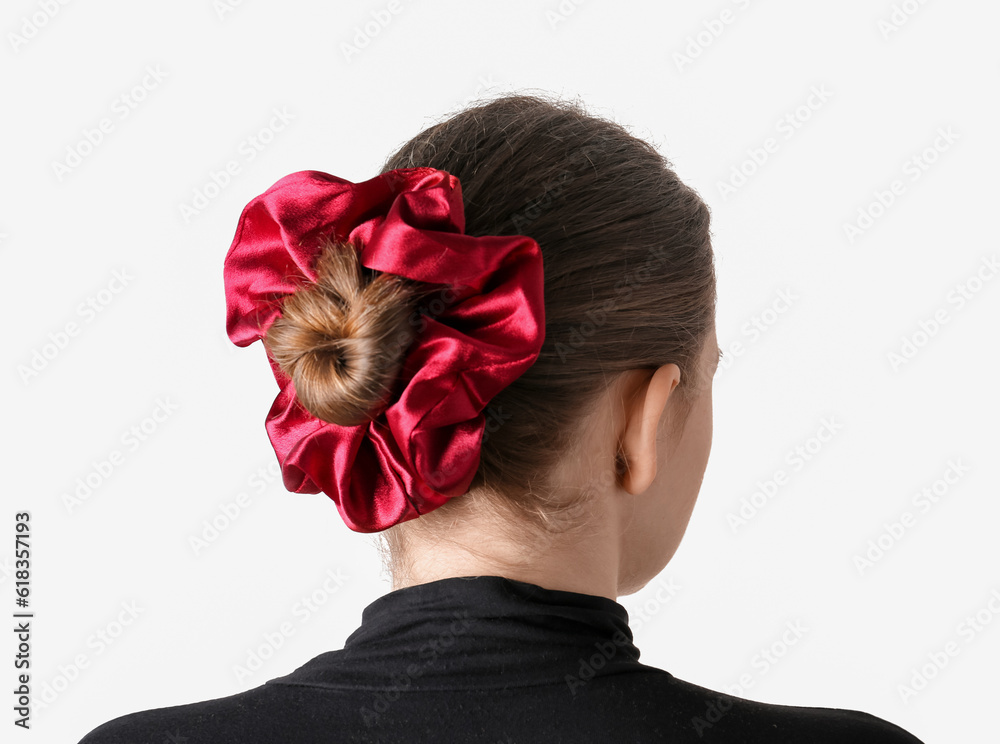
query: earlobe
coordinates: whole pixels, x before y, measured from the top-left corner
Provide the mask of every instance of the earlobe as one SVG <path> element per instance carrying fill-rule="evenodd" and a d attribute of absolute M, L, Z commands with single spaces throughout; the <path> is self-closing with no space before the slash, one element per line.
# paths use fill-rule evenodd
<path fill-rule="evenodd" d="M 620 451 L 626 463 L 621 477 L 623 489 L 633 495 L 640 494 L 649 488 L 657 472 L 657 440 L 660 423 L 670 395 L 680 381 L 680 369 L 675 363 L 659 367 L 650 375 L 647 371 L 633 392 L 624 402 L 624 413 L 623 430 L 620 437 Z"/>

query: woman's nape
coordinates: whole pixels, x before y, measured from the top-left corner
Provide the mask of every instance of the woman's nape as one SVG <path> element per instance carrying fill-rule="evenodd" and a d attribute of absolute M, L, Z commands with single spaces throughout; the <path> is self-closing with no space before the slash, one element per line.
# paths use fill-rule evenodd
<path fill-rule="evenodd" d="M 498 575 L 552 589 L 603 596 L 613 599 L 639 591 L 664 568 L 677 550 L 691 516 L 709 458 L 712 436 L 712 380 L 719 361 L 719 348 L 713 326 L 703 342 L 696 380 L 686 396 L 678 388 L 682 373 L 675 363 L 652 370 L 635 370 L 618 375 L 593 402 L 582 420 L 573 446 L 550 476 L 550 484 L 556 494 L 588 493 L 577 528 L 560 534 L 511 533 L 497 530 L 489 511 L 466 508 L 460 516 L 452 514 L 466 496 L 421 517 L 408 533 L 407 563 L 393 572 L 393 590 L 457 576 Z"/>

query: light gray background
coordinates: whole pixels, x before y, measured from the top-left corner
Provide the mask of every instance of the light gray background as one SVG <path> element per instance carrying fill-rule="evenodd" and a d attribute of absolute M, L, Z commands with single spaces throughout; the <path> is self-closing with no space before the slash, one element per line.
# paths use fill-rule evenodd
<path fill-rule="evenodd" d="M 51 692 L 22 740 L 75 741 L 99 723 L 128 712 L 230 695 L 289 672 L 322 651 L 339 648 L 369 602 L 388 591 L 371 538 L 348 531 L 328 497 L 286 494 L 262 423 L 276 391 L 261 348 L 237 349 L 225 338 L 222 264 L 243 205 L 288 172 L 317 168 L 358 182 L 374 176 L 387 154 L 441 116 L 478 96 L 531 88 L 574 97 L 656 144 L 712 206 L 720 285 L 718 336 L 727 356 L 715 384 L 715 441 L 702 492 L 684 543 L 668 568 L 641 593 L 624 598 L 644 661 L 714 690 L 749 681 L 741 695 L 774 703 L 862 709 L 898 723 L 928 742 L 982 740 L 995 732 L 1000 596 L 997 539 L 1000 276 L 976 273 L 996 257 L 998 6 L 987 2 L 612 2 L 241 2 L 226 12 L 209 0 L 156 4 L 103 1 L 53 4 L 15 0 L 2 13 L 4 122 L 0 246 L 7 303 L 2 369 L 5 393 L 3 531 L 12 536 L 15 511 L 32 512 L 33 689 Z M 726 518 L 780 469 L 788 478 L 745 524 L 733 531 Z M 855 559 L 908 511 L 913 518 L 883 556 L 863 571 Z M 240 169 L 195 217 L 181 212 L 230 160 Z M 957 651 L 920 691 L 904 700 L 902 685 L 949 644 Z M 190 541 L 242 494 L 243 507 L 216 539 L 196 553 Z M 78 505 L 64 499 L 115 449 L 119 465 Z M 241 678 L 234 670 L 284 625 L 292 630 L 259 669 Z M 13 538 L 0 546 L 2 607 L 13 612 Z M 772 152 L 733 194 L 719 188 L 769 139 Z M 121 438 L 157 410 L 160 400 L 176 406 L 137 447 Z M 105 117 L 111 129 L 69 173 L 58 168 Z M 956 462 L 966 471 L 934 502 L 915 500 Z M 853 241 L 844 232 L 862 210 L 880 213 Z M 917 335 L 918 352 L 895 369 L 889 358 Z M 888 208 L 870 207 L 897 179 L 903 187 Z M 374 14 L 392 19 L 369 38 L 356 39 Z M 917 333 L 940 310 L 948 319 L 927 339 Z M 62 349 L 44 347 L 70 323 L 77 329 Z M 46 350 L 51 357 L 30 377 L 21 367 Z M 812 450 L 800 469 L 785 457 L 798 446 Z M 324 604 L 306 617 L 300 601 L 314 593 Z M 825 420 L 835 422 L 836 433 L 811 441 Z M 3 689 L 14 683 L 11 656 L 5 655 Z M 771 665 L 759 654 L 774 643 L 781 658 Z M 954 302 L 956 284 L 970 287 L 964 307 Z M 90 297 L 102 310 L 91 314 L 79 306 Z"/>

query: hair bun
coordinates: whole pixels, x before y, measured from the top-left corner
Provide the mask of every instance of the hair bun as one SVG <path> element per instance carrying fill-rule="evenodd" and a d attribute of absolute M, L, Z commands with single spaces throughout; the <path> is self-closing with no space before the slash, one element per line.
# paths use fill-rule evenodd
<path fill-rule="evenodd" d="M 326 239 L 316 263 L 316 281 L 306 285 L 283 300 L 282 315 L 273 322 L 264 339 L 271 357 L 293 381 L 297 399 L 310 413 L 321 420 L 345 426 L 355 426 L 371 419 L 372 412 L 383 406 L 399 373 L 404 353 L 415 335 L 414 325 L 409 322 L 416 294 L 416 283 L 396 275 L 376 272 L 361 266 L 357 250 L 352 244 Z"/>

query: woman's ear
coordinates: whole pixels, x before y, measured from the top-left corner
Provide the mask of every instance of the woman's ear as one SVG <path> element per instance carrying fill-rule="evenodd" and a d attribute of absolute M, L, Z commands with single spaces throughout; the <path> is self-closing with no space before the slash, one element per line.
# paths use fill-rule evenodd
<path fill-rule="evenodd" d="M 680 381 L 680 368 L 675 364 L 666 364 L 653 372 L 645 371 L 637 383 L 632 383 L 631 394 L 626 394 L 624 401 L 624 416 L 619 441 L 619 448 L 625 464 L 621 486 L 630 494 L 637 495 L 649 488 L 657 472 L 657 438 L 661 420 L 669 397 Z"/>

